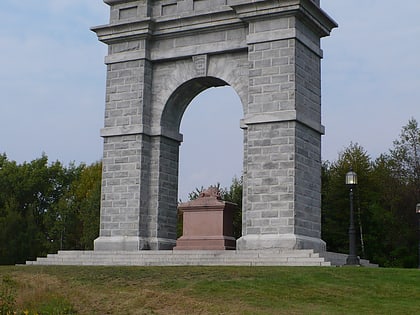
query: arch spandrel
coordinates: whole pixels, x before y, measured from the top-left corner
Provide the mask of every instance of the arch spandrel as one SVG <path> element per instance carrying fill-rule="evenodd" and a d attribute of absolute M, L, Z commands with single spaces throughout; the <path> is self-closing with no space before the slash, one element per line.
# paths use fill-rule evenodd
<path fill-rule="evenodd" d="M 206 64 L 205 69 L 197 70 L 197 65 L 192 66 L 193 62 L 182 61 L 173 63 L 177 65 L 173 67 L 164 64 L 155 66 L 155 75 L 153 79 L 156 84 L 153 93 L 153 108 L 159 111 L 154 114 L 161 116 L 156 116 L 156 121 L 160 121 L 160 126 L 175 132 L 179 131 L 179 125 L 184 112 L 191 100 L 201 92 L 208 88 L 228 85 L 232 87 L 238 95 L 241 100 L 243 113 L 247 112 L 246 106 L 248 94 L 247 92 L 248 66 L 247 56 L 245 53 L 230 54 L 210 56 L 205 56 L 205 60 Z"/>
<path fill-rule="evenodd" d="M 328 35 L 337 24 L 320 8 L 318 0 L 216 0 L 186 0 L 105 0 L 111 10 L 110 24 L 93 28 L 100 40 L 109 46 L 109 55 L 104 59 L 109 68 L 107 73 L 106 124 L 101 134 L 104 138 L 103 181 L 100 236 L 95 242 L 95 250 L 171 249 L 175 244 L 179 145 L 183 138 L 179 134 L 179 124 L 185 109 L 193 98 L 203 90 L 212 86 L 230 85 L 240 97 L 243 106 L 244 160 L 243 235 L 238 241 L 238 249 L 291 248 L 312 248 L 319 251 L 325 250 L 325 244 L 320 238 L 320 144 L 323 131 L 320 112 L 321 107 L 320 62 L 322 55 L 319 39 Z"/>

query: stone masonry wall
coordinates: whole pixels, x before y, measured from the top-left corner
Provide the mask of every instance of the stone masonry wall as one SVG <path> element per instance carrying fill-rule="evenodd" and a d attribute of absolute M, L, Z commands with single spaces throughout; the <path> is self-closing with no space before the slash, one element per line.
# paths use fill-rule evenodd
<path fill-rule="evenodd" d="M 298 118 L 307 124 L 298 124 L 296 131 L 296 201 L 295 209 L 296 213 L 295 224 L 297 234 L 306 235 L 317 238 L 321 238 L 321 201 L 320 197 L 321 185 L 321 135 L 323 131 L 321 124 L 321 95 L 320 56 L 306 46 L 297 41 L 296 52 L 296 78 L 301 84 L 297 85 L 296 94 L 296 102 Z"/>
<path fill-rule="evenodd" d="M 150 241 L 151 249 L 170 249 L 175 246 L 177 219 L 177 212 L 173 204 L 177 204 L 178 196 L 178 169 L 179 147 L 179 142 L 165 137 L 153 137 L 151 167 L 152 168 L 150 185 L 151 189 L 151 195 L 149 198 L 154 201 L 149 207 L 150 211 L 155 215 L 154 220 L 150 230 L 150 237 L 157 239 Z"/>
<path fill-rule="evenodd" d="M 294 175 L 295 171 L 294 154 L 294 128 L 293 123 L 285 122 L 276 122 L 268 124 L 260 124 L 250 125 L 247 130 L 248 143 L 247 150 L 247 172 L 246 176 L 247 188 L 247 208 L 245 214 L 245 224 L 243 228 L 243 235 L 253 234 L 255 235 L 268 234 L 275 234 L 294 233 L 294 227 L 293 223 L 294 215 Z"/>
<path fill-rule="evenodd" d="M 280 18 L 270 18 L 250 24 L 248 40 L 250 69 L 249 74 L 249 93 L 247 113 L 244 122 L 247 136 L 244 166 L 244 186 L 246 190 L 244 195 L 243 224 L 243 237 L 238 242 L 238 249 L 256 249 L 262 246 L 273 247 L 286 246 L 276 235 L 293 235 L 294 229 L 295 181 L 295 132 L 293 123 L 295 110 L 295 52 L 296 40 L 286 36 L 283 40 L 281 33 L 287 33 L 294 28 L 294 18 L 290 16 Z M 276 239 L 270 242 L 265 235 Z"/>
<path fill-rule="evenodd" d="M 143 110 L 145 75 L 147 65 L 144 60 L 136 60 L 134 61 L 122 62 L 108 65 L 107 76 L 107 90 L 105 116 L 105 128 L 114 127 L 123 127 L 137 125 L 147 118 Z"/>
<path fill-rule="evenodd" d="M 140 180 L 140 174 L 139 170 L 141 157 L 147 154 L 140 146 L 140 135 L 127 135 L 123 136 L 108 137 L 104 139 L 103 171 L 102 178 L 101 224 L 100 231 L 100 237 L 115 237 L 124 235 L 129 236 L 138 236 L 139 231 L 137 225 L 139 220 Z"/>
<path fill-rule="evenodd" d="M 123 62 L 111 63 L 107 66 L 107 89 L 104 127 L 102 134 L 104 141 L 101 219 L 100 237 L 95 242 L 95 248 L 99 249 L 112 247 L 117 240 L 124 239 L 124 249 L 140 249 L 148 246 L 147 241 L 150 222 L 157 219 L 152 217 L 149 212 L 150 195 L 148 181 L 150 177 L 149 163 L 151 151 L 149 136 L 139 132 L 150 117 L 150 104 L 151 64 L 146 60 L 136 60 Z M 116 44 L 109 47 L 111 52 L 120 51 L 124 45 Z"/>
<path fill-rule="evenodd" d="M 246 191 L 244 195 L 243 237 L 237 241 L 239 249 L 255 249 L 263 247 L 311 247 L 317 250 L 325 250 L 325 244 L 320 240 L 321 232 L 320 220 L 321 158 L 320 154 L 322 129 L 321 120 L 321 109 L 320 60 L 322 53 L 319 47 L 319 37 L 308 31 L 308 26 L 291 16 L 269 18 L 250 24 L 248 37 L 250 66 L 248 111 L 243 123 L 246 127 L 247 139 L 244 167 L 244 180 L 246 184 Z M 295 33 L 302 34 L 297 38 L 289 38 L 287 34 Z"/>
<path fill-rule="evenodd" d="M 295 234 L 304 235 L 315 238 L 321 238 L 321 197 L 320 193 L 321 189 L 321 135 L 317 132 L 302 124 L 297 124 L 296 129 L 296 163 L 295 186 Z"/>
<path fill-rule="evenodd" d="M 294 50 L 295 40 L 285 40 L 266 42 L 250 45 L 249 50 L 250 67 L 249 76 L 249 93 L 248 114 L 273 113 L 277 113 L 282 110 L 295 110 L 294 96 L 295 75 L 294 68 L 295 59 Z"/>

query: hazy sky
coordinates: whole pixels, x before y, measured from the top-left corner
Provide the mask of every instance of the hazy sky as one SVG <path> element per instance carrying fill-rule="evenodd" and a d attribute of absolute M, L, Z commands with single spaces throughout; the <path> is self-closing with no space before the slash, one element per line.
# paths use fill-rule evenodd
<path fill-rule="evenodd" d="M 102 140 L 98 133 L 103 124 L 105 88 L 105 66 L 103 62 L 107 47 L 98 41 L 89 27 L 108 23 L 108 7 L 100 0 L 0 0 L 0 152 L 5 152 L 10 159 L 21 162 L 39 158 L 44 151 L 51 160 L 59 160 L 66 164 L 71 161 L 91 163 L 102 157 Z M 356 142 L 363 146 L 373 158 L 389 150 L 403 127 L 412 116 L 420 121 L 420 0 L 407 0 L 397 5 L 395 1 L 365 0 L 322 0 L 322 6 L 339 24 L 330 37 L 321 40 L 324 52 L 323 69 L 323 123 L 326 127 L 326 134 L 323 138 L 323 159 L 333 161 L 350 142 Z M 242 114 L 240 101 L 231 88 L 208 89 L 198 96 L 187 110 L 182 123 L 184 142 L 181 147 L 180 184 L 180 197 L 185 200 L 187 193 L 200 186 L 207 186 L 218 182 L 228 187 L 233 176 L 240 176 L 242 167 L 242 134 L 238 124 Z"/>

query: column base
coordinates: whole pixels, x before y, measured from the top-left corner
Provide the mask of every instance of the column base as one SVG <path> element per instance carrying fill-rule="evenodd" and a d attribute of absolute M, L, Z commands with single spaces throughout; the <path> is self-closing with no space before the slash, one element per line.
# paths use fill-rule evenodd
<path fill-rule="evenodd" d="M 252 250 L 275 249 L 312 249 L 316 252 L 326 252 L 326 244 L 322 239 L 305 236 L 293 234 L 263 234 L 261 235 L 247 235 L 243 236 L 237 240 L 237 250 Z"/>
<path fill-rule="evenodd" d="M 346 260 L 346 265 L 349 266 L 358 266 L 362 265 L 360 263 L 360 258 L 358 256 L 354 255 L 348 255 L 347 259 Z"/>
<path fill-rule="evenodd" d="M 113 236 L 109 237 L 103 236 L 94 240 L 94 251 L 128 251 L 151 250 L 170 250 L 175 246 L 176 242 L 175 240 L 160 238 L 145 238 L 134 236 Z"/>

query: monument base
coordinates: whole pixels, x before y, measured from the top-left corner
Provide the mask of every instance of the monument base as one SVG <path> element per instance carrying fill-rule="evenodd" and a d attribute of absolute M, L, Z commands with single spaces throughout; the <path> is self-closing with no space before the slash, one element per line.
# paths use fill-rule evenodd
<path fill-rule="evenodd" d="M 176 245 L 177 246 L 172 249 L 177 250 L 234 250 L 236 247 L 236 241 L 234 237 L 222 236 L 217 236 L 213 237 L 209 236 L 189 237 L 185 237 L 183 236 L 177 240 Z"/>
<path fill-rule="evenodd" d="M 326 244 L 322 239 L 305 236 L 293 234 L 264 234 L 260 235 L 249 235 L 243 236 L 237 240 L 237 250 L 252 250 L 275 249 L 290 249 L 294 250 L 301 249 L 312 249 L 316 252 L 321 253 L 326 251 Z"/>
<path fill-rule="evenodd" d="M 102 236 L 94 240 L 94 251 L 128 251 L 151 250 L 170 250 L 175 246 L 176 242 L 175 240 L 162 238 L 145 238 L 133 236 L 116 236 L 106 237 Z"/>
<path fill-rule="evenodd" d="M 176 242 L 176 246 L 173 250 L 224 250 L 229 249 L 231 250 L 236 248 L 236 242 L 233 236 L 233 215 L 236 205 L 232 203 L 221 200 L 219 188 L 210 186 L 207 190 L 203 190 L 196 199 L 180 204 L 178 208 L 183 215 L 183 234 Z"/>

